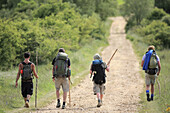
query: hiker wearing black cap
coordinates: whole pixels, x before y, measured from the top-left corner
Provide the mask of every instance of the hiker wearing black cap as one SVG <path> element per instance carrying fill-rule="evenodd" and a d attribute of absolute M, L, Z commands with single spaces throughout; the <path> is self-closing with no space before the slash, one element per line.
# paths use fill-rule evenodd
<path fill-rule="evenodd" d="M 17 74 L 15 86 L 17 87 L 18 85 L 18 80 L 20 77 L 21 74 L 21 85 L 22 95 L 24 98 L 25 104 L 24 108 L 25 107 L 29 108 L 29 101 L 31 97 L 31 96 L 33 93 L 33 83 L 32 78 L 33 80 L 33 73 L 35 77 L 38 78 L 38 76 L 35 70 L 35 66 L 34 63 L 33 63 L 29 61 L 30 57 L 30 53 L 29 52 L 25 52 L 27 53 L 24 53 L 24 56 L 25 60 L 21 63 L 19 65 L 19 69 Z"/>
<path fill-rule="evenodd" d="M 59 89 L 60 91 L 60 86 L 62 86 L 63 94 L 63 102 L 62 109 L 64 109 L 66 104 L 66 101 L 67 93 L 69 90 L 69 86 L 68 79 L 70 80 L 71 71 L 70 68 L 70 59 L 69 59 L 67 54 L 65 52 L 64 48 L 60 48 L 56 57 L 54 58 L 52 62 L 53 68 L 52 72 L 53 76 L 53 81 L 55 81 L 56 93 L 57 99 L 57 103 L 56 108 L 59 108 L 60 106 L 60 94 Z"/>

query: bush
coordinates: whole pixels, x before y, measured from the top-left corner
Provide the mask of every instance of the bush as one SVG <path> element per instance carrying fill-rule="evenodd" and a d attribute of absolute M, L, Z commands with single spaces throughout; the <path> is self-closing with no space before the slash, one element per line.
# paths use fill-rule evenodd
<path fill-rule="evenodd" d="M 168 16 L 164 16 L 162 19 L 162 22 L 164 22 L 168 24 L 169 27 L 170 25 L 170 15 L 166 15 Z"/>
<path fill-rule="evenodd" d="M 163 18 L 166 14 L 166 13 L 163 9 L 155 8 L 147 18 L 149 20 L 158 20 L 162 19 L 162 16 Z"/>
<path fill-rule="evenodd" d="M 152 23 L 147 26 L 140 29 L 139 29 L 140 31 L 140 35 L 141 33 L 144 38 L 144 42 L 150 45 L 155 45 L 155 47 L 160 49 L 164 48 L 168 48 L 170 47 L 169 42 L 170 44 L 170 28 L 166 23 L 159 21 L 153 21 Z"/>
<path fill-rule="evenodd" d="M 128 35 L 127 34 L 126 39 L 130 39 L 128 40 L 132 41 L 134 40 L 134 37 L 130 35 Z"/>

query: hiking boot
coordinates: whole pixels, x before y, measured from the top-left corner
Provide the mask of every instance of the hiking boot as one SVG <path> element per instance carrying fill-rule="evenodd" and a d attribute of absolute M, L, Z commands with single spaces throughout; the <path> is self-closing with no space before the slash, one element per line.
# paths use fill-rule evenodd
<path fill-rule="evenodd" d="M 150 101 L 153 101 L 153 97 L 152 95 Z"/>
<path fill-rule="evenodd" d="M 101 102 L 98 102 L 97 107 L 100 107 L 102 105 Z"/>
<path fill-rule="evenodd" d="M 27 100 L 24 107 L 29 108 L 29 102 Z"/>
<path fill-rule="evenodd" d="M 56 108 L 59 108 L 60 106 L 60 102 L 57 102 Z"/>
<path fill-rule="evenodd" d="M 65 104 L 63 104 L 62 107 L 62 109 L 65 109 Z"/>
<path fill-rule="evenodd" d="M 147 100 L 148 102 L 152 100 L 149 98 L 149 94 L 147 94 Z"/>
<path fill-rule="evenodd" d="M 97 107 L 100 107 L 102 104 L 100 99 L 99 98 Z"/>

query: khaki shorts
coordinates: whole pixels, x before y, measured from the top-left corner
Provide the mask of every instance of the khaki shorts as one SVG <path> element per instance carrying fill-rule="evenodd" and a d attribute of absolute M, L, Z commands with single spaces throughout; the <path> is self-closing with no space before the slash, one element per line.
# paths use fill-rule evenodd
<path fill-rule="evenodd" d="M 63 92 L 68 92 L 69 91 L 69 87 L 68 80 L 66 77 L 58 77 L 56 78 L 55 79 L 55 84 L 56 90 L 60 90 L 60 86 L 62 86 Z"/>
<path fill-rule="evenodd" d="M 94 95 L 98 94 L 96 93 L 104 94 L 105 88 L 104 84 L 101 85 L 94 83 L 93 82 L 94 86 L 93 87 Z"/>
<path fill-rule="evenodd" d="M 145 81 L 146 85 L 155 84 L 155 79 L 156 81 L 157 74 L 153 75 L 149 75 L 148 73 L 145 73 Z"/>

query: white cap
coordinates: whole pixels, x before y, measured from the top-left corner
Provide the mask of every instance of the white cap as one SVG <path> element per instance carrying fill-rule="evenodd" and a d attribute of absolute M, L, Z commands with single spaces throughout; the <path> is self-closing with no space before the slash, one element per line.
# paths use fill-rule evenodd
<path fill-rule="evenodd" d="M 101 60 L 102 59 L 100 55 L 98 54 L 99 53 L 95 54 L 93 58 L 95 59 L 93 60 Z"/>

